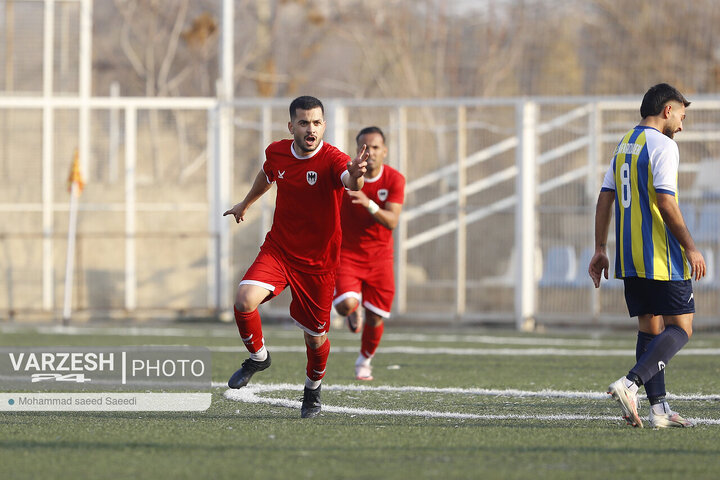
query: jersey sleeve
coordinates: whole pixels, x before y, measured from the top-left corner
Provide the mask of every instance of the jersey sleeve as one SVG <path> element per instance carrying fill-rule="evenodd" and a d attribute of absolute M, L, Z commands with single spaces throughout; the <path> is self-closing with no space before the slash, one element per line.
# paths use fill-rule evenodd
<path fill-rule="evenodd" d="M 616 190 L 614 170 L 615 162 L 614 158 L 606 173 L 602 184 L 601 191 L 614 191 Z"/>
<path fill-rule="evenodd" d="M 266 160 L 263 162 L 262 169 L 266 177 L 269 184 L 275 182 L 275 178 L 272 159 L 271 150 L 272 144 L 266 148 L 265 153 Z"/>
<path fill-rule="evenodd" d="M 332 165 L 334 182 L 339 186 L 344 188 L 342 178 L 347 172 L 347 163 L 351 160 L 349 156 L 341 151 L 336 149 L 332 158 Z"/>
<path fill-rule="evenodd" d="M 388 195 L 387 202 L 399 204 L 403 204 L 404 202 L 405 179 L 403 175 L 398 172 L 394 176 L 391 188 Z"/>
<path fill-rule="evenodd" d="M 674 141 L 670 141 L 666 148 L 657 149 L 657 157 L 651 160 L 651 166 L 653 177 L 653 185 L 656 191 L 662 193 L 675 194 L 677 190 L 677 182 L 679 162 L 679 151 L 677 145 Z"/>

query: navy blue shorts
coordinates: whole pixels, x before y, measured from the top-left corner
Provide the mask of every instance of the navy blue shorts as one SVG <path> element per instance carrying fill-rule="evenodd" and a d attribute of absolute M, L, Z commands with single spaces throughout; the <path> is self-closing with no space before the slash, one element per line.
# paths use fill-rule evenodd
<path fill-rule="evenodd" d="M 659 315 L 679 315 L 695 312 L 694 297 L 691 280 L 673 281 L 662 281 L 636 277 L 623 278 L 626 303 L 631 317 L 648 314 Z"/>

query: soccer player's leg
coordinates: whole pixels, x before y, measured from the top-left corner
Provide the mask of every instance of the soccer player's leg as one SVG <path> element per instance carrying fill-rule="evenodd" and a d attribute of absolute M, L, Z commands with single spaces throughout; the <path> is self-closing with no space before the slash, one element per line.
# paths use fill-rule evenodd
<path fill-rule="evenodd" d="M 679 350 L 688 342 L 689 338 L 688 332 L 677 324 L 669 324 L 662 333 L 658 335 L 649 342 L 646 350 L 627 376 L 636 383 L 645 384 L 647 392 L 648 385 L 652 385 L 655 378 L 663 374 L 665 367 Z M 664 393 L 664 388 L 659 392 L 648 391 L 648 398 L 653 397 L 649 420 L 653 428 L 676 427 L 690 427 L 694 425 L 672 410 L 662 394 L 659 398 L 658 393 Z"/>
<path fill-rule="evenodd" d="M 306 378 L 301 409 L 301 418 L 312 418 L 318 416 L 321 410 L 321 401 L 320 396 L 322 379 L 325 375 L 327 362 L 329 356 L 330 346 L 330 342 L 326 334 L 319 336 L 312 335 L 305 331 L 306 353 L 307 358 L 306 371 Z"/>
<path fill-rule="evenodd" d="M 371 362 L 380 343 L 384 330 L 384 321 L 390 318 L 390 311 L 394 296 L 394 279 L 391 262 L 386 262 L 372 268 L 367 276 L 362 290 L 363 298 L 363 306 L 365 310 L 365 324 L 363 329 L 360 352 L 355 364 L 355 376 L 357 380 L 369 381 L 373 379 Z"/>
<path fill-rule="evenodd" d="M 654 428 L 673 427 L 693 427 L 693 423 L 672 410 L 666 399 L 665 376 L 665 369 L 663 368 L 655 375 L 651 379 L 644 383 L 645 390 L 650 404 L 649 422 Z M 636 349 L 636 361 L 639 361 L 642 356 L 647 350 L 648 346 L 656 336 L 662 333 L 664 329 L 664 320 L 662 316 L 655 316 L 649 315 L 639 317 L 640 330 L 638 334 Z"/>
<path fill-rule="evenodd" d="M 384 318 L 369 310 L 365 311 L 365 323 L 363 328 L 360 352 L 355 363 L 355 376 L 356 380 L 367 381 L 373 380 L 371 360 L 374 356 L 384 331 Z"/>
<path fill-rule="evenodd" d="M 637 337 L 636 348 L 636 362 L 639 361 L 643 354 L 647 351 L 647 347 L 654 338 L 664 330 L 664 321 L 662 316 L 648 314 L 638 316 L 638 324 L 639 328 Z M 646 394 L 650 404 L 651 413 L 655 405 L 661 405 L 665 400 L 666 394 L 664 368 L 644 384 Z"/>
<path fill-rule="evenodd" d="M 359 308 L 361 297 L 361 281 L 357 274 L 357 270 L 353 265 L 348 262 L 342 262 L 338 268 L 335 281 L 335 292 L 333 301 L 333 305 L 337 313 L 341 316 L 346 318 L 346 323 L 350 331 L 354 333 L 359 333 L 362 328 L 363 319 Z"/>
<path fill-rule="evenodd" d="M 330 325 L 330 312 L 332 307 L 333 291 L 335 283 L 335 273 L 319 274 L 307 274 L 293 270 L 289 277 L 292 299 L 290 306 L 290 315 L 298 326 L 303 330 L 306 347 L 306 375 L 301 412 L 301 418 L 312 418 L 318 416 L 321 411 L 321 401 L 320 396 L 322 379 L 325 375 L 330 348 L 330 342 L 327 336 Z"/>
<path fill-rule="evenodd" d="M 633 385 L 625 385 L 631 390 L 647 383 L 666 367 L 675 354 L 687 343 L 692 332 L 692 323 L 694 312 L 694 304 L 691 281 L 672 281 L 668 282 L 640 279 L 634 279 L 633 290 L 646 298 L 649 306 L 646 311 L 663 312 L 665 329 L 648 342 L 645 351 L 624 379 L 625 382 L 630 381 Z M 693 425 L 671 409 L 664 401 L 653 408 L 650 418 L 652 426 L 659 428 L 669 426 L 685 427 Z M 628 296 L 628 282 L 626 278 L 626 299 Z M 630 415 L 633 422 L 640 419 Z M 628 305 L 632 316 L 633 310 L 628 302 Z M 657 393 L 651 390 L 651 394 Z"/>
<path fill-rule="evenodd" d="M 629 378 L 629 374 L 613 382 L 608 388 L 608 393 L 617 401 L 621 408 L 623 418 L 629 425 L 642 428 L 643 424 L 638 412 L 639 408 L 638 388 L 642 385 Z M 647 285 L 636 277 L 624 278 L 624 295 L 630 317 L 638 317 L 638 327 L 639 331 L 647 327 L 647 323 L 654 315 L 646 313 L 652 311 L 648 293 Z"/>
<path fill-rule="evenodd" d="M 661 313 L 666 328 L 649 342 L 645 351 L 631 371 L 629 377 L 633 376 L 641 382 L 652 385 L 654 377 L 664 374 L 664 370 L 676 353 L 687 344 L 692 333 L 692 323 L 694 315 L 694 297 L 691 280 L 682 281 L 650 282 L 656 295 L 654 310 Z M 672 410 L 665 399 L 656 397 L 653 402 L 649 419 L 652 426 L 656 428 L 675 427 L 693 427 L 692 423 Z M 648 396 L 658 393 L 664 393 L 664 389 L 659 392 L 649 392 Z"/>
<path fill-rule="evenodd" d="M 681 428 L 694 427 L 693 423 L 683 417 L 677 412 L 673 411 L 663 395 L 661 398 L 656 398 L 652 405 L 649 418 L 651 426 L 655 428 L 679 427 Z M 665 315 L 666 331 L 670 330 L 669 335 L 681 339 L 678 341 L 683 342 L 686 334 L 688 339 L 692 334 L 692 327 L 693 313 L 678 315 Z M 656 377 L 660 376 L 664 379 L 664 367 L 649 383 L 655 380 Z M 648 346 L 648 350 L 652 343 Z"/>
<path fill-rule="evenodd" d="M 239 334 L 250 356 L 231 377 L 228 382 L 229 388 L 241 388 L 248 384 L 253 375 L 258 372 L 267 369 L 271 363 L 271 358 L 265 346 L 260 315 L 257 309 L 260 304 L 272 298 L 284 288 L 286 284 L 282 270 L 279 266 L 277 259 L 265 253 L 261 252 L 246 273 L 237 290 L 234 303 L 234 315 Z"/>

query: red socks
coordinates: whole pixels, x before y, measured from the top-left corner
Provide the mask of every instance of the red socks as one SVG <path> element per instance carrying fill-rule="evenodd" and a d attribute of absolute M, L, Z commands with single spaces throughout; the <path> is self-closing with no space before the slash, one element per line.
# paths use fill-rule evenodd
<path fill-rule="evenodd" d="M 376 326 L 371 325 L 370 323 L 366 322 L 363 329 L 361 343 L 361 349 L 360 351 L 363 356 L 370 359 L 374 354 L 379 344 L 384 331 L 384 322 L 383 322 Z"/>
<path fill-rule="evenodd" d="M 234 306 L 234 314 L 239 333 L 243 342 L 250 353 L 257 353 L 264 345 L 264 340 L 262 332 L 261 318 L 257 309 L 250 312 L 240 312 Z"/>
<path fill-rule="evenodd" d="M 306 372 L 309 379 L 313 381 L 319 381 L 324 377 L 330 349 L 330 341 L 328 338 L 321 346 L 316 349 L 313 349 L 306 345 L 307 363 Z"/>

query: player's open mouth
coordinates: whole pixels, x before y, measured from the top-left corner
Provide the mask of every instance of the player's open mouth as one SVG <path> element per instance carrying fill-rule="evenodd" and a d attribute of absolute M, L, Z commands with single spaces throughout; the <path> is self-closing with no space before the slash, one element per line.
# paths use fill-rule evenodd
<path fill-rule="evenodd" d="M 316 137 L 314 136 L 308 136 L 304 138 L 306 139 L 305 140 L 308 145 L 311 145 L 315 143 L 316 139 Z"/>

